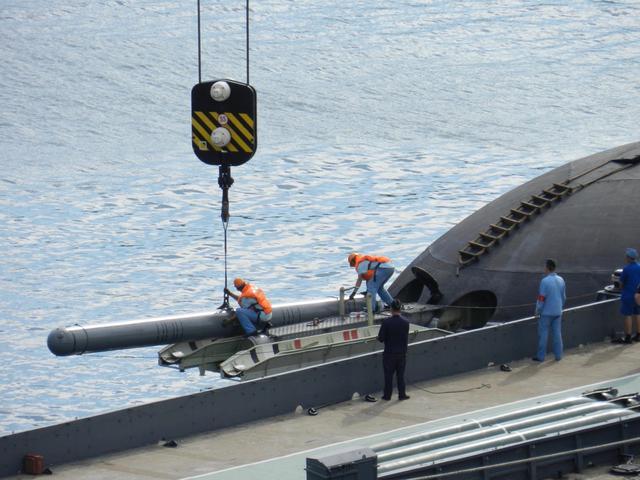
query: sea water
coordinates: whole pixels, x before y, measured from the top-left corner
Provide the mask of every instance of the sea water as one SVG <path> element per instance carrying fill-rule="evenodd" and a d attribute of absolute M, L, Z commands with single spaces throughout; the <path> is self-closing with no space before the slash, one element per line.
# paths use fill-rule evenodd
<path fill-rule="evenodd" d="M 560 164 L 640 138 L 640 1 L 399 1 L 263 0 L 251 2 L 249 80 L 258 92 L 258 152 L 250 162 L 232 170 L 228 257 L 229 277 L 241 276 L 262 287 L 274 303 L 333 296 L 356 279 L 345 258 L 351 250 L 388 255 L 400 270 L 453 225 L 500 194 Z M 145 0 L 1 0 L 0 5 L 0 291 L 0 433 L 6 433 L 219 386 L 227 382 L 213 374 L 183 373 L 155 365 L 159 347 L 57 358 L 46 348 L 47 333 L 56 326 L 89 324 L 209 310 L 220 304 L 224 285 L 224 256 L 217 169 L 199 162 L 191 150 L 190 88 L 198 82 L 196 2 Z M 202 2 L 202 80 L 229 78 L 246 82 L 245 1 L 206 0 Z"/>

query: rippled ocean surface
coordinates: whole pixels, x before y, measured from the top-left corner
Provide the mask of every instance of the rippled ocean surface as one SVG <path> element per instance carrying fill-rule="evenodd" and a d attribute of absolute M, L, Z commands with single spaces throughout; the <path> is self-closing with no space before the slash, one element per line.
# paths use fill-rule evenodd
<path fill-rule="evenodd" d="M 274 302 L 326 297 L 355 280 L 344 259 L 351 249 L 387 254 L 403 267 L 453 225 L 500 194 L 558 165 L 617 145 L 640 140 L 640 1 L 358 1 L 262 0 L 251 5 L 250 81 L 258 91 L 259 151 L 250 162 L 231 171 L 236 181 L 230 192 L 229 269 L 263 287 Z M 0 4 L 0 316 L 0 434 L 213 387 L 224 382 L 212 374 L 184 373 L 156 366 L 156 348 L 61 358 L 52 357 L 46 346 L 47 333 L 56 326 L 105 322 L 207 310 L 220 304 L 224 282 L 223 245 L 217 170 L 198 161 L 191 150 L 190 89 L 198 81 L 195 2 L 168 0 L 3 0 Z M 203 79 L 245 79 L 244 1 L 203 0 Z"/>

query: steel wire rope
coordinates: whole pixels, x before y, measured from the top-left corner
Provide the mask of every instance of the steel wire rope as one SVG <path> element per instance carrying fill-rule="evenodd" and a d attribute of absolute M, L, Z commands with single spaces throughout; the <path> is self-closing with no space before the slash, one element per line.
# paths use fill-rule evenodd
<path fill-rule="evenodd" d="M 530 302 L 530 303 L 499 306 L 492 307 L 490 306 L 475 306 L 449 305 L 433 305 L 444 309 L 448 308 L 465 309 L 492 309 L 497 310 L 504 309 L 517 308 L 528 307 L 536 305 L 536 302 Z M 567 297 L 567 301 L 572 300 L 593 296 L 593 293 L 586 294 L 578 295 L 570 297 Z"/>
<path fill-rule="evenodd" d="M 249 28 L 249 0 L 246 0 L 245 12 L 246 14 L 245 22 L 246 40 L 246 84 L 249 85 Z"/>
<path fill-rule="evenodd" d="M 198 56 L 198 80 L 200 84 L 202 82 L 201 75 L 201 15 L 200 0 L 197 0 L 197 42 L 198 46 L 197 50 Z"/>
<path fill-rule="evenodd" d="M 249 76 L 250 72 L 249 49 L 250 45 L 249 34 L 249 13 L 250 9 L 249 4 L 249 0 L 246 0 L 245 5 L 245 26 L 246 58 L 246 84 L 248 85 L 250 82 Z M 202 82 L 201 55 L 201 7 L 200 0 L 197 0 L 197 40 L 198 46 L 197 50 L 198 56 L 198 80 L 200 84 Z"/>
<path fill-rule="evenodd" d="M 493 307 L 489 306 L 468 306 L 448 304 L 448 305 L 431 304 L 435 307 L 439 307 L 439 309 L 455 308 L 458 309 L 490 309 L 497 310 L 515 308 L 530 307 L 536 305 L 536 302 L 528 302 L 530 303 L 508 305 L 498 306 Z M 567 297 L 567 301 L 590 297 L 593 296 L 593 293 L 587 293 L 589 294 L 584 294 Z M 330 297 L 333 298 L 339 298 L 335 295 Z"/>
<path fill-rule="evenodd" d="M 76 326 L 80 328 L 84 335 L 85 339 L 85 341 L 83 349 L 78 355 L 82 355 L 82 354 L 86 353 L 88 347 L 89 341 L 89 337 L 88 333 L 84 327 L 78 323 L 75 323 L 74 326 Z M 74 345 L 74 350 L 76 349 L 77 345 L 76 339 L 74 335 L 73 338 Z"/>
<path fill-rule="evenodd" d="M 157 359 L 158 355 L 130 355 L 126 354 L 108 355 L 103 354 L 99 353 L 92 353 L 91 357 L 98 358 L 103 358 L 107 359 L 111 358 L 124 359 Z M 153 365 L 145 368 L 150 370 L 154 369 L 158 365 Z"/>
<path fill-rule="evenodd" d="M 491 389 L 491 384 L 483 383 L 480 386 L 472 387 L 465 389 L 445 391 L 433 391 L 426 389 L 414 384 L 412 386 L 427 393 L 434 394 L 445 394 L 464 393 L 469 392 L 475 390 L 487 389 Z"/>
<path fill-rule="evenodd" d="M 229 165 L 222 164 L 220 168 L 218 183 L 223 190 L 223 197 L 221 217 L 223 225 L 224 237 L 224 292 L 223 302 L 219 308 L 222 309 L 230 309 L 229 300 L 229 296 L 226 292 L 228 288 L 228 238 L 227 233 L 229 221 L 228 202 L 228 190 L 234 182 L 231 176 Z M 202 84 L 202 70 L 201 39 L 202 35 L 201 30 L 201 7 L 200 0 L 197 0 L 197 22 L 198 66 L 198 81 Z M 245 30 L 246 52 L 246 84 L 249 85 L 250 64 L 249 59 L 249 46 L 250 48 L 249 35 L 249 0 L 245 0 Z"/>
<path fill-rule="evenodd" d="M 228 216 L 226 219 L 223 216 L 222 222 L 223 226 L 224 238 L 224 284 L 225 292 L 224 297 L 223 304 L 226 308 L 229 308 L 229 296 L 226 292 L 226 290 L 228 287 L 228 283 L 227 250 L 227 232 L 229 220 Z"/>

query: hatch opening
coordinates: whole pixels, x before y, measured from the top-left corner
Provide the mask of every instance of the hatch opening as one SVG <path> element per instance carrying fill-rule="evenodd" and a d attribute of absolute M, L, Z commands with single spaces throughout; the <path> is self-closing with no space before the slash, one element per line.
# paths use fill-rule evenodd
<path fill-rule="evenodd" d="M 450 304 L 444 311 L 440 318 L 440 323 L 448 326 L 447 328 L 453 331 L 474 329 L 483 327 L 495 313 L 497 305 L 497 297 L 493 292 L 484 290 L 470 292 L 463 295 Z"/>
<path fill-rule="evenodd" d="M 424 288 L 424 285 L 418 279 L 414 279 L 408 283 L 400 290 L 396 296 L 397 299 L 404 303 L 414 303 L 418 302 Z"/>
<path fill-rule="evenodd" d="M 422 295 L 425 288 L 431 293 L 426 303 L 431 304 L 438 304 L 443 296 L 439 289 L 439 284 L 435 278 L 425 270 L 414 265 L 411 269 L 412 274 L 416 278 L 404 286 L 396 296 L 401 301 L 405 303 L 413 303 L 418 302 Z"/>

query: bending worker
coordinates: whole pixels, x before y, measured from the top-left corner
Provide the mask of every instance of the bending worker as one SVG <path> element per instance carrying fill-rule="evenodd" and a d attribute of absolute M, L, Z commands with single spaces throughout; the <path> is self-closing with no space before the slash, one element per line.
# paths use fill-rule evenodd
<path fill-rule="evenodd" d="M 379 294 L 383 302 L 388 306 L 392 305 L 393 299 L 384 286 L 385 284 L 394 273 L 395 269 L 388 257 L 364 255 L 357 253 L 351 253 L 348 257 L 349 265 L 356 270 L 358 277 L 354 289 L 349 298 L 353 299 L 361 285 L 362 281 L 366 281 L 367 292 L 371 295 L 372 301 L 373 311 L 377 311 L 377 294 Z"/>
<path fill-rule="evenodd" d="M 272 306 L 262 290 L 254 287 L 240 278 L 235 278 L 233 283 L 235 287 L 241 293 L 237 295 L 225 288 L 225 293 L 237 300 L 240 306 L 234 311 L 246 335 L 249 336 L 255 335 L 259 330 L 262 331 L 271 324 L 269 322 L 272 317 Z"/>

